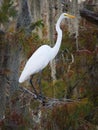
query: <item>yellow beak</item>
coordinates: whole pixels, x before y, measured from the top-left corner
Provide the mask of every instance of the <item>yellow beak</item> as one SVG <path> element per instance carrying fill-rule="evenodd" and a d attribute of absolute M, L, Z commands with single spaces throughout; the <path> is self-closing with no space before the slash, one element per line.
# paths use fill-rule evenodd
<path fill-rule="evenodd" d="M 70 18 L 75 18 L 75 16 L 68 14 L 66 14 L 64 15 Z"/>

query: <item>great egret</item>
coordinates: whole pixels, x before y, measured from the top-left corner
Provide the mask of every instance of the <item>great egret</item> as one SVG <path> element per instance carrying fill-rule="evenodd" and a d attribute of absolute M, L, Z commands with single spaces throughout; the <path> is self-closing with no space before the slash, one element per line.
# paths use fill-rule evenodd
<path fill-rule="evenodd" d="M 61 44 L 62 38 L 62 30 L 60 29 L 60 25 L 61 21 L 65 18 L 75 18 L 75 16 L 67 14 L 68 13 L 62 13 L 59 18 L 56 25 L 56 30 L 58 35 L 56 43 L 54 47 L 51 47 L 47 45 L 43 45 L 37 49 L 34 53 L 29 59 L 26 64 L 22 73 L 19 79 L 19 83 L 21 83 L 30 78 L 30 76 L 35 74 L 36 73 L 41 72 L 41 70 L 42 70 L 47 66 L 50 61 L 54 59 L 58 52 Z M 37 94 L 37 92 L 34 87 L 33 88 L 35 93 Z M 33 86 L 32 81 L 30 80 L 31 82 L 30 82 L 32 86 Z"/>

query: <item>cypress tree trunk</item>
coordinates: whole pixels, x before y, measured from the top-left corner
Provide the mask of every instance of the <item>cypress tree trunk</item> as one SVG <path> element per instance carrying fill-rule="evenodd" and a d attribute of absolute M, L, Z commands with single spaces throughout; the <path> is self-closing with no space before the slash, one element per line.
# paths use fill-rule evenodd
<path fill-rule="evenodd" d="M 26 28 L 30 26 L 28 25 L 30 25 L 32 20 L 31 15 L 30 9 L 29 0 L 19 0 L 19 12 L 16 26 L 16 29 L 22 28 Z"/>
<path fill-rule="evenodd" d="M 89 83 L 88 86 L 88 96 L 91 102 L 94 102 L 92 103 L 96 106 L 98 106 L 98 53 L 96 56 L 95 54 L 94 60 L 93 58 L 92 64 L 89 68 L 88 73 L 89 71 L 89 79 L 90 79 L 88 83 Z"/>
<path fill-rule="evenodd" d="M 0 116 L 1 120 L 2 118 L 5 114 L 6 104 L 11 106 L 10 107 L 12 110 L 12 106 L 11 102 L 9 102 L 11 98 L 14 93 L 18 88 L 19 84 L 18 86 L 18 80 L 19 76 L 18 74 L 19 70 L 20 58 L 20 46 L 16 38 L 14 37 L 16 36 L 11 36 L 10 38 L 5 36 L 4 36 L 2 41 L 1 38 L 0 39 L 1 40 L 0 47 L 0 60 L 1 58 L 0 63 L 0 105 L 1 103 L 0 108 Z"/>
<path fill-rule="evenodd" d="M 5 64 L 6 60 L 6 55 L 5 54 L 6 50 L 6 46 L 4 47 L 3 43 L 0 43 L 0 60 L 1 58 L 0 63 L 0 120 L 4 118 L 3 117 L 5 114 L 5 102 L 6 104 L 5 100 L 6 102 L 5 97 L 5 87 L 6 81 L 5 83 L 6 80 L 4 70 L 6 67 L 6 62 Z M 0 37 L 0 41 L 2 42 L 3 37 Z"/>

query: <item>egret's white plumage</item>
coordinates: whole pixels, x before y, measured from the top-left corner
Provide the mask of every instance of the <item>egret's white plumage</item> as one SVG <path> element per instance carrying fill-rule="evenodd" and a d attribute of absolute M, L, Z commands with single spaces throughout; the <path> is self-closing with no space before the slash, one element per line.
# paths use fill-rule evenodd
<path fill-rule="evenodd" d="M 58 34 L 57 40 L 55 46 L 53 48 L 47 45 L 43 45 L 37 49 L 29 59 L 26 64 L 22 73 L 19 79 L 20 84 L 21 83 L 28 79 L 29 79 L 30 76 L 38 72 L 39 72 L 46 67 L 51 60 L 56 56 L 59 50 L 61 44 L 62 36 L 62 30 L 60 28 L 60 24 L 62 20 L 62 19 L 67 18 L 74 18 L 75 16 L 70 15 L 66 13 L 63 13 L 59 18 L 56 25 L 56 30 Z"/>
<path fill-rule="evenodd" d="M 23 71 L 19 79 L 20 84 L 21 83 L 28 79 L 30 76 L 31 75 L 35 73 L 40 72 L 49 62 L 51 58 L 51 57 L 48 56 L 49 55 L 51 54 L 51 49 L 48 45 L 44 45 L 40 47 L 39 47 L 35 53 L 31 56 L 27 62 Z M 47 55 L 48 57 L 47 59 Z"/>

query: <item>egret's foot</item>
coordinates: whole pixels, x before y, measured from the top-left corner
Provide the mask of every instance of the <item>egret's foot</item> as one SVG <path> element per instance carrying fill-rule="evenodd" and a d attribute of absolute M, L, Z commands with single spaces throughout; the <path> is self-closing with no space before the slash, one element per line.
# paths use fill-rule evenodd
<path fill-rule="evenodd" d="M 41 94 L 39 94 L 38 93 L 37 98 L 41 100 L 45 100 L 47 98 Z"/>
<path fill-rule="evenodd" d="M 43 106 L 44 105 L 46 101 L 45 102 L 46 98 L 46 97 L 41 94 L 40 94 L 36 96 L 38 97 L 37 98 L 42 101 Z"/>

